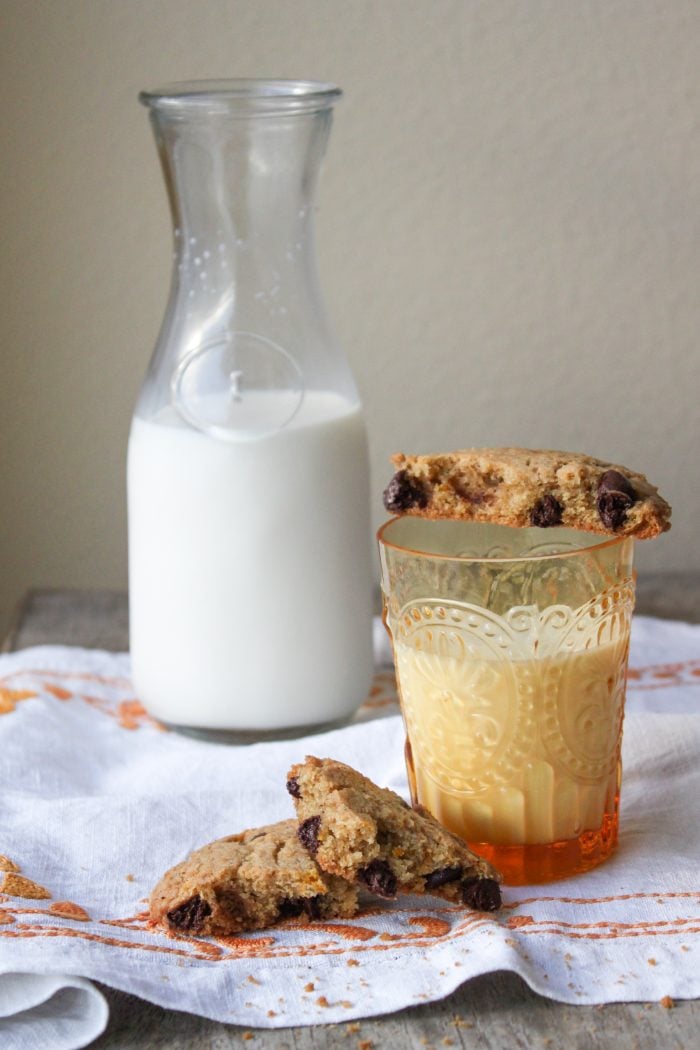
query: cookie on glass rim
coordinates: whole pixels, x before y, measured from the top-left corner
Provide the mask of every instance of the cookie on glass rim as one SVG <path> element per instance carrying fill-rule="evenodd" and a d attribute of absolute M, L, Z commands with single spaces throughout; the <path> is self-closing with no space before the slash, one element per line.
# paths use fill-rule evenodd
<path fill-rule="evenodd" d="M 645 476 L 626 467 L 609 463 L 580 453 L 514 448 L 477 448 L 434 455 L 408 455 L 398 453 L 392 457 L 395 473 L 384 492 L 384 506 L 392 514 L 493 523 L 516 527 L 546 527 L 562 526 L 605 535 L 633 536 L 639 539 L 653 538 L 670 528 L 671 508 Z"/>

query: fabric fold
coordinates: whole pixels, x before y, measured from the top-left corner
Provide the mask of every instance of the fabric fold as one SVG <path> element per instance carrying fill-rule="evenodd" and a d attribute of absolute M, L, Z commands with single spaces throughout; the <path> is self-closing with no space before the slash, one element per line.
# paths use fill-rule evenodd
<path fill-rule="evenodd" d="M 73 1050 L 87 1046 L 105 1030 L 109 1012 L 107 1002 L 99 990 L 89 981 L 79 977 L 64 975 L 44 975 L 32 973 L 2 973 L 0 977 L 0 1041 L 5 1050 Z"/>

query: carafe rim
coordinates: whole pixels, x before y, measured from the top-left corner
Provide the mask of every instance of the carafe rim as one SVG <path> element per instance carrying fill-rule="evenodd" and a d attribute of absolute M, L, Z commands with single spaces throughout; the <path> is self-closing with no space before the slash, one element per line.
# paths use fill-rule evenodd
<path fill-rule="evenodd" d="M 308 112 L 332 107 L 340 98 L 343 91 L 336 85 L 329 82 L 298 79 L 260 78 L 209 79 L 174 82 L 141 91 L 138 97 L 143 106 L 165 112 L 202 111 L 225 111 L 234 115 L 269 114 Z"/>

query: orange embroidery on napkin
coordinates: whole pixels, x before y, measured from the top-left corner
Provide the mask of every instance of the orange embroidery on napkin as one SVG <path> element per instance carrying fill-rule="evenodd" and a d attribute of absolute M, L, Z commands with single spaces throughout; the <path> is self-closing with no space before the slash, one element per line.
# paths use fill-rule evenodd
<path fill-rule="evenodd" d="M 147 910 L 134 916 L 118 919 L 104 919 L 99 921 L 107 925 L 121 926 L 126 928 L 130 928 L 134 926 L 141 927 L 144 923 L 148 926 L 151 926 L 150 914 Z"/>
<path fill-rule="evenodd" d="M 83 908 L 71 901 L 62 901 L 52 903 L 47 910 L 50 914 L 60 917 L 79 921 L 90 921 L 90 916 Z"/>
<path fill-rule="evenodd" d="M 218 936 L 216 939 L 217 943 L 225 947 L 247 955 L 255 955 L 261 948 L 268 948 L 275 943 L 275 937 L 258 937 L 250 938 L 231 936 Z"/>
<path fill-rule="evenodd" d="M 450 932 L 451 928 L 449 923 L 441 919 L 426 915 L 413 916 L 409 920 L 409 924 L 421 927 L 425 935 L 439 939 L 443 937 Z"/>
<path fill-rule="evenodd" d="M 109 717 L 114 718 L 123 729 L 136 730 L 145 725 L 166 732 L 168 728 L 148 714 L 140 701 L 134 698 L 130 698 L 119 701 L 107 700 L 101 697 L 72 690 L 55 682 L 47 681 L 41 684 L 40 691 L 25 689 L 12 689 L 4 685 L 0 685 L 0 714 L 6 714 L 14 711 L 18 702 L 25 699 L 40 698 L 42 693 L 61 701 L 80 700 Z M 38 670 L 21 670 L 8 675 L 1 681 L 6 682 L 11 678 L 19 676 L 23 677 L 54 678 L 79 682 L 87 681 L 130 690 L 131 686 L 127 679 L 81 673 Z"/>
<path fill-rule="evenodd" d="M 20 701 L 37 697 L 37 693 L 30 690 L 14 690 L 0 686 L 0 715 L 9 713 L 15 710 L 16 704 Z"/>
<path fill-rule="evenodd" d="M 521 915 L 517 916 L 511 916 L 507 921 L 507 926 L 511 929 L 516 929 L 535 924 L 536 920 L 532 916 L 526 915 Z"/>
<path fill-rule="evenodd" d="M 700 916 L 693 918 L 679 918 L 671 920 L 659 920 L 628 922 L 613 920 L 602 920 L 597 922 L 583 923 L 573 923 L 557 919 L 547 919 L 533 920 L 525 925 L 538 925 L 544 929 L 553 928 L 560 930 L 594 930 L 607 929 L 613 932 L 622 934 L 631 931 L 647 932 L 652 936 L 658 933 L 673 932 L 682 932 L 682 930 L 668 931 L 667 927 L 681 927 L 686 928 L 689 923 L 700 923 Z M 513 917 L 513 921 L 518 917 Z"/>
<path fill-rule="evenodd" d="M 587 898 L 579 898 L 548 896 L 544 896 L 525 898 L 508 903 L 504 903 L 501 910 L 508 910 L 535 903 L 561 903 L 581 905 L 586 905 L 617 902 L 638 899 L 653 899 L 662 903 L 668 899 L 695 899 L 700 901 L 700 891 L 670 891 L 668 892 L 642 892 Z"/>
<path fill-rule="evenodd" d="M 532 915 L 512 915 L 504 922 L 505 916 L 488 915 L 461 910 L 462 917 L 455 925 L 435 915 L 409 915 L 408 926 L 422 926 L 421 934 L 410 930 L 388 934 L 352 922 L 299 924 L 295 927 L 285 924 L 286 929 L 296 928 L 306 936 L 321 932 L 339 939 L 334 941 L 321 940 L 293 945 L 277 943 L 274 937 L 260 936 L 221 937 L 209 940 L 178 934 L 168 934 L 149 920 L 146 912 L 122 919 L 101 920 L 104 925 L 122 926 L 135 940 L 119 939 L 81 930 L 75 927 L 54 927 L 13 922 L 12 927 L 0 929 L 0 936 L 74 936 L 122 949 L 155 951 L 167 955 L 213 962 L 222 962 L 254 958 L 264 959 L 313 957 L 351 954 L 353 958 L 364 952 L 393 951 L 412 947 L 429 948 L 439 943 L 456 940 L 485 927 L 517 929 L 520 935 L 559 936 L 570 938 L 607 939 L 635 936 L 684 935 L 700 932 L 700 919 L 679 919 L 632 923 L 605 921 L 594 923 L 571 923 L 550 919 L 537 920 Z M 158 945 L 143 940 L 144 935 L 149 938 L 166 936 L 170 944 Z M 440 907 L 439 913 L 453 915 L 459 909 Z M 33 910 L 12 908 L 16 913 Z M 382 914 L 381 909 L 372 909 L 372 914 Z M 688 893 L 679 896 L 696 897 L 700 895 Z M 581 899 L 577 903 L 592 903 Z"/>
<path fill-rule="evenodd" d="M 5 855 L 0 854 L 0 872 L 20 872 L 20 867 L 15 862 Z"/>
<path fill-rule="evenodd" d="M 168 731 L 166 726 L 151 716 L 146 710 L 140 701 L 134 699 L 119 702 L 118 708 L 117 719 L 122 728 L 130 730 L 139 729 L 142 724 L 147 724 L 154 728 L 164 732 Z"/>
<path fill-rule="evenodd" d="M 686 660 L 674 663 L 655 665 L 628 669 L 627 678 L 632 688 L 645 690 L 663 688 L 674 686 L 696 685 L 700 684 L 700 660 Z"/>
<path fill-rule="evenodd" d="M 102 675 L 90 672 L 79 672 L 40 668 L 39 669 L 25 668 L 11 672 L 4 676 L 3 681 L 8 681 L 13 678 L 30 676 L 42 678 L 57 679 L 65 679 L 73 681 L 86 681 L 111 686 L 129 689 L 131 685 L 129 679 L 123 676 Z"/>
<path fill-rule="evenodd" d="M 398 704 L 395 675 L 393 671 L 380 671 L 375 673 L 372 685 L 365 701 L 358 711 L 360 718 L 363 712 L 368 712 Z"/>
<path fill-rule="evenodd" d="M 136 949 L 188 958 L 192 958 L 208 961 L 221 956 L 221 950 L 214 945 L 210 945 L 200 941 L 195 943 L 195 951 L 189 951 L 172 947 L 126 941 L 107 937 L 76 928 L 62 927 L 53 927 L 24 924 L 17 924 L 17 928 L 10 930 L 0 930 L 0 937 L 71 937 L 119 948 Z"/>
<path fill-rule="evenodd" d="M 313 924 L 295 924 L 293 928 L 305 929 L 314 932 L 318 930 L 337 936 L 345 940 L 358 941 L 365 941 L 373 938 L 377 936 L 377 931 L 365 927 L 348 924 L 319 922 L 314 920 Z"/>
<path fill-rule="evenodd" d="M 56 698 L 63 701 L 71 699 L 74 694 L 63 687 L 49 683 L 44 686 L 45 691 L 49 693 Z"/>
<path fill-rule="evenodd" d="M 6 872 L 0 885 L 0 891 L 12 896 L 30 899 L 49 899 L 52 895 L 48 890 L 34 881 L 14 872 Z"/>

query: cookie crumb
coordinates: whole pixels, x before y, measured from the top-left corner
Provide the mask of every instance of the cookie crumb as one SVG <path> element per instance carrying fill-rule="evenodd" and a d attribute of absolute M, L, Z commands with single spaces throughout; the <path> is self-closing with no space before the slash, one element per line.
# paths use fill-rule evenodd
<path fill-rule="evenodd" d="M 353 1034 L 359 1032 L 360 1028 L 359 1022 L 353 1022 L 346 1025 L 346 1032 L 349 1034 Z"/>
<path fill-rule="evenodd" d="M 325 996 L 321 995 L 316 1001 L 316 1003 L 319 1007 L 326 1008 L 330 1007 L 330 1004 Z M 313 988 L 313 985 L 310 986 Z"/>
<path fill-rule="evenodd" d="M 473 1028 L 474 1026 L 473 1022 L 465 1021 L 459 1014 L 455 1014 L 451 1022 L 455 1028 Z"/>
<path fill-rule="evenodd" d="M 255 978 L 252 974 L 250 974 L 246 977 L 246 981 L 254 985 L 260 985 L 261 983 L 260 981 Z"/>
<path fill-rule="evenodd" d="M 15 916 L 8 912 L 3 909 L 0 909 L 0 925 L 4 925 L 14 923 L 16 920 Z"/>
<path fill-rule="evenodd" d="M 278 1016 L 277 1012 L 273 1010 L 268 1010 L 267 1012 L 267 1016 L 271 1018 L 274 1017 Z"/>
<path fill-rule="evenodd" d="M 666 995 L 667 996 L 662 997 L 659 1004 L 666 1009 L 672 1009 L 675 1005 L 673 1000 L 670 996 Z"/>
<path fill-rule="evenodd" d="M 367 1039 L 365 1040 L 359 1040 L 357 1044 L 358 1050 L 373 1050 L 374 1044 L 373 1039 Z"/>
<path fill-rule="evenodd" d="M 308 982 L 304 987 L 303 991 L 307 992 L 311 992 L 315 990 L 315 986 L 314 982 Z"/>
<path fill-rule="evenodd" d="M 445 1036 L 442 1040 L 442 1044 L 446 1046 L 452 1046 L 454 1045 L 454 1041 L 451 1037 Z"/>
<path fill-rule="evenodd" d="M 125 875 L 125 880 L 129 882 L 134 882 L 135 880 L 135 876 L 130 873 Z"/>
<path fill-rule="evenodd" d="M 21 870 L 18 865 L 7 856 L 0 854 L 0 871 L 11 872 L 17 873 Z"/>
<path fill-rule="evenodd" d="M 351 958 L 347 960 L 347 966 L 353 966 L 355 967 L 360 965 L 358 960 Z"/>
<path fill-rule="evenodd" d="M 658 961 L 654 958 L 649 958 L 647 961 L 648 965 L 652 966 L 656 966 Z"/>
<path fill-rule="evenodd" d="M 247 1031 L 243 1033 L 242 1034 L 242 1039 L 245 1041 L 249 1041 L 253 1039 L 254 1039 L 254 1035 L 251 1031 Z"/>

